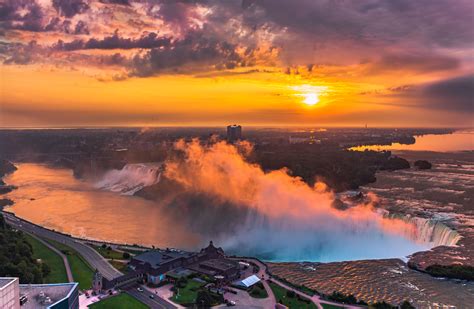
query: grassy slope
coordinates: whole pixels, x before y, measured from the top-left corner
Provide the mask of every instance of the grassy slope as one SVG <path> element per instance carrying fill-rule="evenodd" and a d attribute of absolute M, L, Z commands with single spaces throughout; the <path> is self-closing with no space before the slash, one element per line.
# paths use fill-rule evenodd
<path fill-rule="evenodd" d="M 109 261 L 110 264 L 115 268 L 120 271 L 124 273 L 127 273 L 129 270 L 126 263 L 118 262 L 120 261 L 116 261 L 112 260 L 114 261 Z"/>
<path fill-rule="evenodd" d="M 287 290 L 271 282 L 269 284 L 275 296 L 277 303 L 281 300 L 283 304 L 291 309 L 296 308 L 308 308 L 315 309 L 317 308 L 315 304 L 311 302 L 310 304 L 301 301 L 296 297 L 290 298 L 286 296 L 286 294 Z"/>
<path fill-rule="evenodd" d="M 59 250 L 67 255 L 68 260 L 70 265 L 74 280 L 79 282 L 79 289 L 88 289 L 92 286 L 92 282 L 94 271 L 76 251 L 68 246 L 64 244 L 48 239 L 47 242 L 51 244 Z"/>
<path fill-rule="evenodd" d="M 91 245 L 95 250 L 105 258 L 108 259 L 124 259 L 123 257 L 123 253 L 113 250 L 109 250 L 105 249 L 100 246 Z"/>
<path fill-rule="evenodd" d="M 35 238 L 26 233 L 24 233 L 26 240 L 32 245 L 33 249 L 33 257 L 36 259 L 40 259 L 50 267 L 51 271 L 49 275 L 43 279 L 45 283 L 59 283 L 68 282 L 66 270 L 64 265 L 63 260 L 60 256 Z"/>
<path fill-rule="evenodd" d="M 89 308 L 98 309 L 143 309 L 149 308 L 148 306 L 127 294 L 122 294 L 108 298 L 96 303 L 89 305 Z"/>
<path fill-rule="evenodd" d="M 179 304 L 183 304 L 194 303 L 196 299 L 197 295 L 197 291 L 192 291 L 197 289 L 204 285 L 204 283 L 199 282 L 189 279 L 187 285 L 183 288 L 179 288 L 179 297 L 176 292 L 173 297 L 171 299 L 172 301 Z"/>
<path fill-rule="evenodd" d="M 268 296 L 268 294 L 265 289 L 262 283 L 258 284 L 253 285 L 249 291 L 249 295 L 254 298 L 267 298 Z"/>
<path fill-rule="evenodd" d="M 329 304 L 321 304 L 324 309 L 341 309 L 344 307 L 338 306 L 337 306 Z"/>

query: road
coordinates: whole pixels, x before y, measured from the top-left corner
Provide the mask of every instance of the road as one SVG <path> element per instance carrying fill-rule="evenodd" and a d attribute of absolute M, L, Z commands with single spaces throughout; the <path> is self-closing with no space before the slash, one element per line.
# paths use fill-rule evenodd
<path fill-rule="evenodd" d="M 65 254 L 64 254 L 60 251 L 42 239 L 33 234 L 29 233 L 28 232 L 29 235 L 37 240 L 53 251 L 60 256 L 63 260 L 64 265 L 66 270 L 68 281 L 69 282 L 74 282 L 74 281 L 71 269 L 69 263 L 69 262 Z"/>
<path fill-rule="evenodd" d="M 122 276 L 123 274 L 112 266 L 107 260 L 91 247 L 69 236 L 55 232 L 22 220 L 8 213 L 4 212 L 4 216 L 8 224 L 15 228 L 37 236 L 41 238 L 53 240 L 66 245 L 77 251 L 88 263 L 93 269 L 97 269 L 102 275 L 104 277 L 109 280 Z"/>
<path fill-rule="evenodd" d="M 137 285 L 126 289 L 126 293 L 139 300 L 147 305 L 151 308 L 170 309 L 176 309 L 177 307 L 168 302 L 149 291 L 145 289 L 142 293 L 137 290 Z M 154 299 L 150 298 L 150 294 L 154 296 Z"/>

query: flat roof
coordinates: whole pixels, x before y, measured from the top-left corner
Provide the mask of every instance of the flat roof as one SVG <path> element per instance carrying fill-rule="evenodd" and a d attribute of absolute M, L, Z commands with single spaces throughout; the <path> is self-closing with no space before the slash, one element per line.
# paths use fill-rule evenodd
<path fill-rule="evenodd" d="M 14 277 L 1 277 L 0 280 L 0 289 L 2 289 L 4 288 L 15 281 L 20 279 Z"/>
<path fill-rule="evenodd" d="M 196 254 L 188 252 L 179 250 L 151 250 L 135 256 L 134 255 L 133 259 L 143 263 L 149 263 L 153 267 L 158 267 L 168 262 L 181 258 L 188 258 Z"/>
<path fill-rule="evenodd" d="M 216 269 L 220 271 L 225 271 L 233 268 L 237 266 L 238 262 L 232 260 L 226 259 L 212 259 L 200 263 L 198 264 Z"/>
<path fill-rule="evenodd" d="M 28 300 L 21 308 L 24 309 L 28 309 L 47 308 L 60 301 L 70 296 L 72 292 L 79 284 L 74 282 L 72 283 L 46 284 L 20 284 L 20 296 L 27 296 Z M 51 301 L 46 303 L 44 300 L 45 297 L 49 297 Z M 44 297 L 41 296 L 42 293 L 44 293 Z"/>
<path fill-rule="evenodd" d="M 248 288 L 249 287 L 255 284 L 261 280 L 259 277 L 254 274 L 240 281 L 238 284 L 239 285 L 243 286 Z"/>

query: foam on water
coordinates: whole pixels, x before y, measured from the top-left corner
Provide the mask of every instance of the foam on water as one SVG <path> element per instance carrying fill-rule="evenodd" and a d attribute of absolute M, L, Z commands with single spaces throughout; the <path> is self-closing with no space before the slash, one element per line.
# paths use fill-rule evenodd
<path fill-rule="evenodd" d="M 139 163 L 137 164 L 127 164 L 120 170 L 112 170 L 108 171 L 95 183 L 95 187 L 104 190 L 119 193 L 123 195 L 132 195 L 147 186 L 150 186 L 159 182 L 161 173 L 161 164 L 157 163 Z"/>

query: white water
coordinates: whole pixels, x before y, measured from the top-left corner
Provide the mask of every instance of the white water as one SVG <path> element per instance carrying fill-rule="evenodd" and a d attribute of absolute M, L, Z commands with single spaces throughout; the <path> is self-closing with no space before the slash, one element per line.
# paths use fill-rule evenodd
<path fill-rule="evenodd" d="M 95 187 L 99 189 L 122 194 L 123 195 L 132 195 L 145 187 L 150 186 L 159 182 L 161 173 L 161 163 L 140 163 L 138 164 L 127 164 L 120 170 L 112 170 L 108 171 L 95 183 Z"/>
<path fill-rule="evenodd" d="M 443 246 L 452 246 L 456 245 L 461 238 L 458 232 L 450 228 L 442 222 L 435 220 L 431 220 L 417 217 L 397 216 L 389 216 L 391 217 L 400 219 L 415 226 L 416 228 L 416 232 L 414 236 L 415 240 L 422 243 L 430 244 L 430 247 Z"/>

